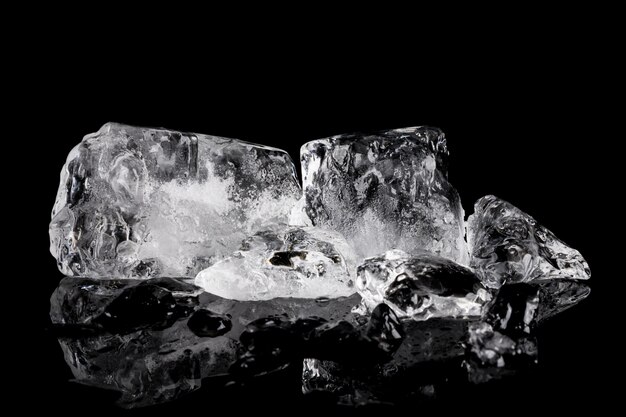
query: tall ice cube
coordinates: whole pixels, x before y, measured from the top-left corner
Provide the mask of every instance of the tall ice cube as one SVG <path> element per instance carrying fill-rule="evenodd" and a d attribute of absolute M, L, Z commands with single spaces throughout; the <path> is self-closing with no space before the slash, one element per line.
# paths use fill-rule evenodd
<path fill-rule="evenodd" d="M 465 265 L 468 263 L 468 253 L 464 237 L 464 213 L 458 193 L 447 180 L 447 163 L 448 151 L 444 134 L 438 128 L 422 127 L 411 127 L 370 134 L 347 134 L 311 141 L 302 146 L 301 155 L 304 195 L 304 213 L 313 225 L 338 231 L 343 234 L 361 259 L 396 249 L 412 254 L 426 250 Z"/>

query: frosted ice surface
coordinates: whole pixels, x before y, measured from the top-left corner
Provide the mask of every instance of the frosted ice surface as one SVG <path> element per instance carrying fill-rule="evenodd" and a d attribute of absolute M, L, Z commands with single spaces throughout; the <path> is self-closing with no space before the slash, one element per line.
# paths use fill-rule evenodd
<path fill-rule="evenodd" d="M 107 122 L 98 132 L 86 136 L 70 153 L 61 173 L 61 180 L 50 224 L 50 250 L 57 260 L 59 268 L 65 275 L 96 277 L 130 277 L 181 276 L 194 277 L 198 272 L 236 249 L 244 238 L 265 226 L 279 222 L 286 222 L 289 212 L 300 196 L 300 189 L 289 154 L 278 149 L 220 137 L 161 129 L 141 128 Z"/>
<path fill-rule="evenodd" d="M 426 320 L 432 317 L 460 317 L 479 316 L 483 305 L 491 297 L 471 270 L 448 259 L 426 252 L 411 255 L 399 250 L 387 251 L 381 256 L 366 259 L 357 269 L 356 287 L 362 298 L 362 302 L 367 311 L 371 311 L 379 303 L 388 304 L 399 317 L 407 317 L 417 320 Z"/>
<path fill-rule="evenodd" d="M 480 198 L 475 204 L 473 213 L 468 219 L 467 234 L 471 257 L 470 265 L 478 274 L 485 285 L 492 288 L 498 288 L 505 283 L 524 282 L 540 279 L 566 278 L 575 279 L 587 279 L 591 276 L 589 266 L 578 251 L 568 246 L 547 229 L 537 223 L 535 219 L 511 204 L 492 195 Z"/>
<path fill-rule="evenodd" d="M 343 234 L 361 259 L 379 254 L 391 249 L 400 249 L 408 253 L 426 250 L 467 265 L 468 257 L 464 234 L 464 214 L 459 195 L 447 180 L 447 163 L 448 151 L 443 131 L 423 126 L 392 130 L 370 135 L 354 134 L 340 135 L 308 142 L 301 149 L 304 196 L 304 206 L 296 213 L 310 220 L 313 225 L 336 230 Z"/>
<path fill-rule="evenodd" d="M 277 297 L 295 297 L 306 298 L 346 296 L 354 293 L 353 278 L 356 263 L 354 253 L 342 236 L 335 232 L 312 227 L 278 226 L 258 232 L 245 240 L 242 244 L 240 250 L 197 274 L 195 282 L 209 292 L 228 299 L 247 300 L 265 300 Z"/>

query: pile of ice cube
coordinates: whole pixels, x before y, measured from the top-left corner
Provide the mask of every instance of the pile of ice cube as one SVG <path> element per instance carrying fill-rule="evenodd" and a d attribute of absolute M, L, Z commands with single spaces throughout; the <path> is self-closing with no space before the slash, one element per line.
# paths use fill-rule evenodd
<path fill-rule="evenodd" d="M 107 123 L 98 132 L 86 136 L 70 153 L 64 166 L 50 225 L 50 249 L 65 279 L 52 297 L 51 317 L 54 324 L 81 333 L 80 337 L 59 339 L 76 379 L 121 390 L 130 403 L 144 405 L 166 400 L 199 388 L 199 379 L 228 370 L 236 375 L 304 359 L 303 388 L 335 386 L 349 361 L 366 356 L 375 364 L 380 360 L 399 372 L 423 361 L 463 356 L 471 382 L 487 381 L 511 364 L 533 363 L 537 354 L 532 331 L 539 322 L 587 297 L 590 269 L 582 256 L 521 210 L 491 195 L 479 199 L 467 221 L 458 193 L 447 180 L 448 151 L 443 131 L 428 127 L 413 127 L 368 134 L 340 135 L 308 142 L 301 147 L 302 187 L 288 153 L 279 149 L 221 137 Z M 144 350 L 123 353 L 124 340 L 150 339 Z M 117 370 L 125 360 L 135 384 Z M 173 366 L 189 370 L 174 380 L 169 370 Z M 371 368 L 382 383 L 392 374 Z M 165 345 L 170 356 L 161 355 Z"/>
<path fill-rule="evenodd" d="M 509 283 L 558 278 L 589 279 L 589 268 L 579 252 L 564 244 L 527 214 L 494 196 L 481 197 L 466 224 L 459 195 L 447 179 L 448 151 L 443 131 L 428 127 L 412 127 L 371 134 L 340 135 L 308 142 L 301 147 L 302 189 L 289 154 L 279 149 L 221 137 L 107 123 L 96 133 L 88 135 L 70 153 L 61 173 L 61 181 L 50 224 L 51 251 L 64 275 L 97 278 L 195 277 L 195 282 L 210 293 L 237 300 L 260 300 L 281 297 L 313 298 L 346 296 L 358 291 L 368 312 L 379 303 L 386 303 L 401 315 L 421 319 L 444 315 L 477 315 L 490 296 L 487 290 Z"/>

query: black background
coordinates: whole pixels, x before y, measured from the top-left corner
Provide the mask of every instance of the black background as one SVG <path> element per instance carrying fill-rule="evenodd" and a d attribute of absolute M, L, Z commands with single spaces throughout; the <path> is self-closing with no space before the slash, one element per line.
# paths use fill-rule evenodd
<path fill-rule="evenodd" d="M 413 44 L 340 42 L 331 55 L 323 52 L 334 40 L 319 45 L 313 40 L 293 45 L 250 37 L 240 43 L 207 42 L 193 49 L 162 34 L 152 43 L 142 36 L 126 45 L 122 35 L 113 48 L 100 38 L 96 43 L 78 43 L 81 31 L 59 32 L 49 38 L 42 33 L 19 81 L 15 81 L 21 100 L 14 102 L 26 117 L 20 123 L 21 173 L 11 181 L 20 190 L 6 202 L 28 220 L 18 225 L 20 237 L 28 241 L 28 253 L 12 253 L 10 262 L 19 258 L 20 277 L 13 294 L 10 321 L 19 329 L 5 334 L 13 351 L 7 359 L 11 389 L 8 400 L 24 407 L 84 415 L 104 412 L 127 413 L 101 402 L 101 395 L 68 381 L 72 376 L 53 337 L 47 331 L 49 298 L 61 277 L 48 250 L 47 228 L 58 185 L 59 172 L 70 149 L 84 136 L 109 121 L 233 137 L 286 149 L 298 165 L 299 146 L 308 140 L 340 133 L 423 125 L 439 126 L 446 134 L 451 155 L 449 178 L 460 194 L 468 216 L 476 199 L 492 193 L 523 209 L 584 255 L 592 268 L 591 297 L 548 323 L 541 331 L 540 368 L 536 377 L 485 389 L 472 397 L 459 393 L 463 403 L 453 405 L 476 413 L 536 410 L 543 408 L 564 412 L 588 406 L 601 411 L 615 395 L 608 376 L 621 364 L 618 343 L 609 330 L 611 278 L 597 259 L 604 247 L 595 232 L 606 220 L 598 216 L 598 201 L 609 203 L 600 188 L 601 144 L 605 139 L 597 117 L 607 118 L 600 95 L 606 87 L 596 71 L 601 53 L 583 37 L 571 32 L 566 43 L 557 32 L 549 41 L 540 38 L 528 43 L 524 33 L 496 44 L 500 34 L 492 32 L 472 42 L 462 37 L 433 54 L 422 44 Z M 155 409 L 143 410 L 144 415 L 193 411 L 209 414 L 216 408 L 230 408 L 231 412 L 271 410 L 294 412 L 316 409 L 314 404 L 301 404 L 277 386 L 268 396 L 248 393 L 212 398 L 209 394 Z M 446 410 L 452 404 L 434 404 Z"/>

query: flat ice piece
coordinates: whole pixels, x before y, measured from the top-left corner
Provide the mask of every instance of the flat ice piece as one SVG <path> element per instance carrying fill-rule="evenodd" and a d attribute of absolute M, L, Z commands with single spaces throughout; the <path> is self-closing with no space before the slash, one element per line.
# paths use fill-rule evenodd
<path fill-rule="evenodd" d="M 357 269 L 356 287 L 362 298 L 363 305 L 368 312 L 381 302 L 390 306 L 399 317 L 417 320 L 426 320 L 432 317 L 462 317 L 479 316 L 483 305 L 490 299 L 490 294 L 484 289 L 479 280 L 471 270 L 448 259 L 426 252 L 411 255 L 399 250 L 391 250 L 380 256 L 366 259 Z"/>
<path fill-rule="evenodd" d="M 443 132 L 437 128 L 423 127 L 411 127 L 370 134 L 349 134 L 311 141 L 303 145 L 301 149 L 304 201 L 297 209 L 295 214 L 308 216 L 300 224 L 311 221 L 313 225 L 339 231 L 355 249 L 360 259 L 377 255 L 391 249 L 400 249 L 410 254 L 423 249 L 466 265 L 468 256 L 464 235 L 464 213 L 458 193 L 447 180 L 447 164 L 448 150 Z"/>
<path fill-rule="evenodd" d="M 590 278 L 589 266 L 580 253 L 560 240 L 550 231 L 537 223 L 535 219 L 511 204 L 492 195 L 480 198 L 475 204 L 474 213 L 468 217 L 467 234 L 471 257 L 470 264 L 487 287 L 498 288 L 505 283 L 526 282 L 538 279 L 586 279 Z"/>
<path fill-rule="evenodd" d="M 130 278 L 149 278 L 159 276 L 180 276 L 193 277 L 201 270 L 237 249 L 242 239 L 267 225 L 287 221 L 289 212 L 301 194 L 292 161 L 287 153 L 279 149 L 221 137 L 159 129 L 134 127 L 108 122 L 96 133 L 87 135 L 69 154 L 61 173 L 60 184 L 50 223 L 50 249 L 62 273 L 71 276 Z"/>
<path fill-rule="evenodd" d="M 353 281 L 355 262 L 355 255 L 343 237 L 339 233 L 312 227 L 278 226 L 263 230 L 244 240 L 239 251 L 200 272 L 197 276 L 195 282 L 209 292 L 225 298 L 240 300 L 265 300 L 277 297 L 289 297 L 310 298 L 347 296 L 355 292 Z"/>

